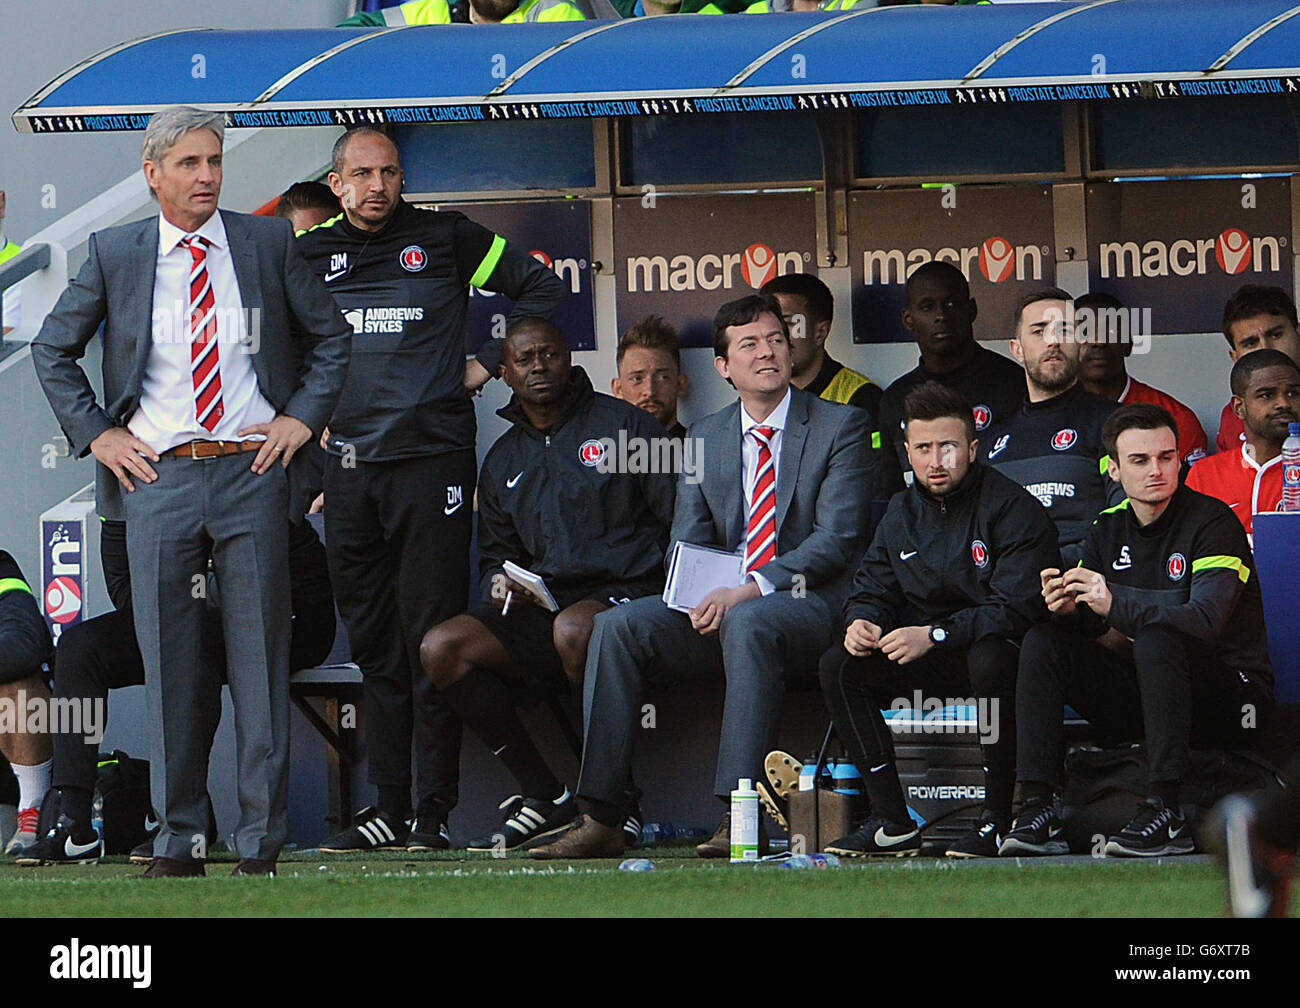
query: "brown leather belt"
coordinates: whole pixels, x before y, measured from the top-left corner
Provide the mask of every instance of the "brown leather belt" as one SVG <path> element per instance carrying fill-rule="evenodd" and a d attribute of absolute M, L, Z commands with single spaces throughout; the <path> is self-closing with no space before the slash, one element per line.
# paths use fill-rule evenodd
<path fill-rule="evenodd" d="M 160 453 L 161 458 L 206 459 L 261 450 L 260 449 L 265 442 L 261 440 L 237 441 L 217 441 L 195 440 Z"/>

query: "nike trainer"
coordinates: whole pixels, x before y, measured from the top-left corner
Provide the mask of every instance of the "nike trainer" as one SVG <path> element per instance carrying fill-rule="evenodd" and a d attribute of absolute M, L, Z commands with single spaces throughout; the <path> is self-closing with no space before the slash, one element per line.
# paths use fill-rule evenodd
<path fill-rule="evenodd" d="M 21 866 L 70 865 L 94 864 L 98 862 L 104 851 L 102 840 L 97 832 L 92 828 L 79 829 L 74 821 L 65 815 L 60 815 L 55 826 L 36 842 L 18 854 L 15 863 Z"/>
<path fill-rule="evenodd" d="M 1038 801 L 1027 802 L 1013 821 L 1012 826 L 998 849 L 999 856 L 1057 856 L 1069 853 L 1069 846 L 1064 834 L 1063 813 L 1059 796 L 1054 796 L 1049 804 Z"/>
<path fill-rule="evenodd" d="M 1191 854 L 1194 849 L 1192 831 L 1179 809 L 1168 807 L 1159 798 L 1149 798 L 1139 806 L 1134 818 L 1117 834 L 1109 838 L 1105 850 L 1106 856 L 1129 857 L 1152 857 Z"/>
<path fill-rule="evenodd" d="M 853 833 L 834 841 L 825 847 L 825 852 L 852 857 L 877 856 L 910 857 L 918 852 L 922 844 L 921 834 L 915 823 L 897 824 L 878 818 L 871 818 Z"/>

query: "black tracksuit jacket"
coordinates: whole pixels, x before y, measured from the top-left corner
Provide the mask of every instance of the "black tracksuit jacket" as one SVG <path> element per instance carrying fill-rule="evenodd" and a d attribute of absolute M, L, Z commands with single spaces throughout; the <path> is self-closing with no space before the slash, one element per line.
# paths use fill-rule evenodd
<path fill-rule="evenodd" d="M 537 430 L 527 419 L 515 397 L 497 413 L 514 425 L 488 450 L 478 483 L 480 579 L 483 600 L 490 599 L 492 580 L 507 559 L 541 576 L 561 608 L 581 599 L 646 595 L 662 589 L 664 556 L 673 515 L 677 475 L 672 472 L 638 473 L 607 471 L 597 461 L 613 447 L 637 437 L 660 448 L 669 435 L 651 414 L 619 399 L 595 392 L 583 368 L 573 367 L 562 414 L 548 431 Z"/>
<path fill-rule="evenodd" d="M 1048 618 L 1041 594 L 1040 570 L 1060 565 L 1056 530 L 1042 505 L 1012 480 L 976 462 L 953 492 L 941 498 L 930 495 L 918 482 L 893 497 L 854 578 L 845 609 L 845 625 L 862 618 L 878 625 L 883 635 L 905 625 L 937 625 L 947 630 L 946 650 L 962 650 L 987 637 L 1019 640 L 1033 623 Z"/>

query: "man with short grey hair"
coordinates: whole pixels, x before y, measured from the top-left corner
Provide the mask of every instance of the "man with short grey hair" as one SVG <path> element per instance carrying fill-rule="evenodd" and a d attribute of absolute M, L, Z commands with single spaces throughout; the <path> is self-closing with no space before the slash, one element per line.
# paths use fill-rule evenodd
<path fill-rule="evenodd" d="M 290 227 L 282 220 L 217 211 L 222 179 L 222 116 L 178 105 L 151 118 L 142 147 L 143 173 L 159 206 L 159 216 L 92 234 L 86 263 L 61 297 L 32 344 L 32 356 L 45 393 L 78 457 L 91 452 L 99 462 L 98 503 L 104 518 L 126 519 L 135 627 L 144 663 L 151 738 L 151 794 L 161 824 L 147 878 L 204 874 L 208 757 L 217 721 L 194 712 L 219 710 L 217 677 L 204 672 L 198 648 L 211 561 L 221 590 L 228 672 L 236 723 L 240 819 L 234 834 L 238 875 L 271 874 L 287 833 L 289 609 L 286 515 L 302 493 L 299 449 L 322 430 L 338 398 L 349 358 L 351 328 L 297 250 Z M 78 362 L 103 323 L 103 406 Z"/>

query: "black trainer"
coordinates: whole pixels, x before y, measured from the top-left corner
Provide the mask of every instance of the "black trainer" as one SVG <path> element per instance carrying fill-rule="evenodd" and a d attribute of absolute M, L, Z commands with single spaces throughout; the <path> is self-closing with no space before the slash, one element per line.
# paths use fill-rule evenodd
<path fill-rule="evenodd" d="M 448 850 L 451 846 L 450 834 L 444 817 L 438 813 L 430 816 L 419 816 L 412 822 L 405 847 L 409 852 L 431 852 L 437 850 Z"/>
<path fill-rule="evenodd" d="M 1133 819 L 1117 834 L 1109 838 L 1105 851 L 1106 856 L 1127 857 L 1152 857 L 1191 854 L 1194 850 L 1192 830 L 1179 809 L 1168 807 L 1159 798 L 1149 798 L 1139 806 Z"/>
<path fill-rule="evenodd" d="M 554 802 L 514 795 L 499 806 L 506 811 L 506 820 L 500 828 L 491 834 L 474 839 L 465 849 L 472 852 L 493 852 L 526 848 L 536 845 L 542 840 L 564 830 L 577 817 L 576 802 L 566 787 L 561 796 Z"/>
<path fill-rule="evenodd" d="M 952 841 L 944 852 L 946 857 L 955 858 L 992 858 L 998 856 L 1002 840 L 1002 831 L 991 817 L 986 812 L 977 825 L 965 835 Z"/>
<path fill-rule="evenodd" d="M 103 855 L 104 849 L 100 835 L 90 826 L 81 827 L 66 815 L 60 815 L 55 825 L 33 844 L 21 851 L 16 858 L 16 864 L 22 866 L 39 866 L 63 864 L 96 864 Z"/>
<path fill-rule="evenodd" d="M 406 848 L 409 832 L 409 824 L 395 819 L 375 807 L 367 807 L 356 814 L 353 826 L 327 839 L 319 849 L 325 853 L 339 853 L 385 849 Z"/>
<path fill-rule="evenodd" d="M 848 856 L 885 856 L 904 857 L 915 856 L 922 844 L 922 837 L 915 823 L 910 821 L 906 824 L 891 823 L 879 818 L 871 818 L 852 834 L 836 840 L 825 847 L 825 852 Z"/>
<path fill-rule="evenodd" d="M 1050 802 L 1033 801 L 1026 803 L 1013 821 L 1010 830 L 1000 844 L 998 851 L 999 856 L 1055 856 L 1067 854 L 1070 849 L 1064 835 L 1063 813 L 1059 796 L 1054 796 Z"/>
<path fill-rule="evenodd" d="M 637 803 L 628 814 L 624 821 L 622 828 L 626 847 L 630 849 L 641 846 L 642 841 L 642 832 L 644 824 L 644 815 Z"/>

